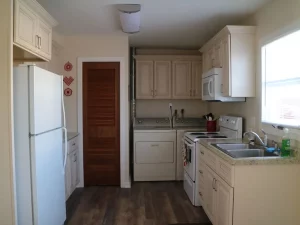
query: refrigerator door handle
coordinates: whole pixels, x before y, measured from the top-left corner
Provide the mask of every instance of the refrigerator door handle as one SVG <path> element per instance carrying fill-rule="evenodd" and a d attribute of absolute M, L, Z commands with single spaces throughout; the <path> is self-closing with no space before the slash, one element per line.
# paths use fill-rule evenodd
<path fill-rule="evenodd" d="M 66 169 L 67 158 L 68 152 L 67 136 L 66 119 L 65 111 L 64 100 L 64 94 L 63 87 L 64 83 L 63 80 L 63 76 L 61 76 L 61 86 L 62 84 L 61 93 L 62 104 L 63 118 L 63 122 L 64 138 L 64 158 L 63 169 L 63 173 L 65 173 Z"/>

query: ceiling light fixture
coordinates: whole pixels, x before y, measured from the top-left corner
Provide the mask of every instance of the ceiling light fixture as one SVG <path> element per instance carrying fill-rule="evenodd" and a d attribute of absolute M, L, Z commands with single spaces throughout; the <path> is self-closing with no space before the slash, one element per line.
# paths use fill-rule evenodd
<path fill-rule="evenodd" d="M 136 33 L 140 31 L 140 12 L 141 6 L 138 4 L 128 4 L 124 5 L 119 5 L 118 8 L 120 17 L 121 25 L 122 29 L 124 33 L 130 33 L 128 34 Z"/>

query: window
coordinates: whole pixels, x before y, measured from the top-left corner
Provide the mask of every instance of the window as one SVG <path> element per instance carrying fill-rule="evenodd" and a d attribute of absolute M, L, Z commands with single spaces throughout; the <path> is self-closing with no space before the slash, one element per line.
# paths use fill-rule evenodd
<path fill-rule="evenodd" d="M 286 125 L 294 127 L 300 127 L 300 31 L 290 34 L 262 47 L 262 122 L 274 124 Z"/>

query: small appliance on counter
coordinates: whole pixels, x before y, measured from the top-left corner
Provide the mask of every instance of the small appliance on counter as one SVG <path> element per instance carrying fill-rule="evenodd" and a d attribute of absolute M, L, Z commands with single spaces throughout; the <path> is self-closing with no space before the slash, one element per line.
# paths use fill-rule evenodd
<path fill-rule="evenodd" d="M 231 138 L 242 138 L 242 117 L 220 116 L 219 120 L 220 132 L 187 132 L 185 133 L 183 149 L 182 150 L 183 154 L 184 168 L 184 189 L 193 205 L 197 206 L 201 206 L 202 204 L 199 196 L 197 176 L 196 175 L 196 171 L 198 171 L 201 157 L 200 150 L 195 147 L 199 145 L 195 144 L 201 139 L 209 139 L 224 138 L 222 139 Z"/>
<path fill-rule="evenodd" d="M 216 132 L 217 118 L 216 120 L 215 116 L 211 113 L 208 114 L 203 116 L 203 118 L 206 120 L 206 124 L 207 132 Z"/>

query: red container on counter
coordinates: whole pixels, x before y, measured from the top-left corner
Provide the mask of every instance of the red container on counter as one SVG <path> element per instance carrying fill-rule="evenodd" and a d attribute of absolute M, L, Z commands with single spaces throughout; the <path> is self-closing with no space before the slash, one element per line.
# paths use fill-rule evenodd
<path fill-rule="evenodd" d="M 213 121 L 207 121 L 206 125 L 207 127 L 207 132 L 216 132 L 216 122 L 218 121 L 215 120 Z"/>

